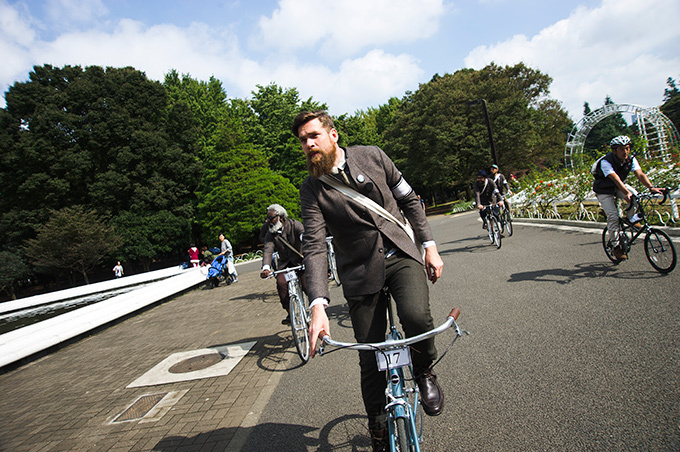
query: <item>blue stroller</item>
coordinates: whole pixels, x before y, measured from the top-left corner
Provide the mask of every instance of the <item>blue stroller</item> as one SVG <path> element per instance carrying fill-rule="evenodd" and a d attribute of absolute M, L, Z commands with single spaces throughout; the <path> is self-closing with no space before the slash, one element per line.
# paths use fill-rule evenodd
<path fill-rule="evenodd" d="M 207 273 L 208 287 L 210 289 L 218 287 L 220 282 L 226 281 L 227 285 L 230 285 L 232 282 L 232 277 L 228 274 L 227 257 L 224 255 L 219 255 L 211 263 Z"/>

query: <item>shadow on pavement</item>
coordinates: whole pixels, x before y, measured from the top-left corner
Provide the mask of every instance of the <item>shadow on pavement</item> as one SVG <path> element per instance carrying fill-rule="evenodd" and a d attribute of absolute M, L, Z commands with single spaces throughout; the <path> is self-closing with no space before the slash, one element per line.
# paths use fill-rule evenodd
<path fill-rule="evenodd" d="M 190 437 L 180 436 L 172 436 L 164 438 L 156 444 L 152 450 L 167 452 L 182 451 L 225 450 L 236 434 L 242 435 L 246 438 L 240 450 L 264 452 L 301 451 L 312 450 L 316 452 L 347 451 L 356 452 L 372 450 L 368 432 L 366 416 L 358 414 L 347 414 L 334 419 L 321 428 L 292 424 L 266 423 L 242 430 L 238 428 L 222 428 Z M 318 432 L 318 439 L 316 434 L 311 432 Z"/>
<path fill-rule="evenodd" d="M 544 269 L 533 271 L 522 272 L 511 274 L 507 282 L 539 281 L 548 282 L 552 282 L 560 284 L 568 284 L 576 280 L 584 278 L 594 278 L 605 277 L 621 279 L 646 279 L 652 277 L 661 277 L 665 276 L 654 271 L 633 271 L 623 272 L 613 263 L 586 263 L 577 265 L 572 269 L 560 268 Z"/>

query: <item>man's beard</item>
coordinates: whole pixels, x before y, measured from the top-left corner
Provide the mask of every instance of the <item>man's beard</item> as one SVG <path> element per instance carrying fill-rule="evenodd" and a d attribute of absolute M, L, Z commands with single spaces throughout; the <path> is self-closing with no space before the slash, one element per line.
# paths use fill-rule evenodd
<path fill-rule="evenodd" d="M 283 225 L 281 219 L 278 219 L 280 220 L 275 223 L 277 224 L 270 224 L 269 226 L 269 230 L 271 233 L 275 233 L 281 229 L 282 229 Z"/>
<path fill-rule="evenodd" d="M 317 154 L 320 155 L 320 159 L 313 163 L 310 156 L 307 157 L 307 166 L 308 172 L 316 178 L 326 174 L 331 174 L 335 161 L 337 152 L 335 146 L 333 146 L 330 151 L 326 152 L 321 151 Z"/>

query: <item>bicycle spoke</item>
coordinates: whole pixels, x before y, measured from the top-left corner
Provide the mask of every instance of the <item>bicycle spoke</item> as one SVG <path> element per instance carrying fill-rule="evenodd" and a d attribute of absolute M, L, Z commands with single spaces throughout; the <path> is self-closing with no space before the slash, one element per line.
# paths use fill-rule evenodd
<path fill-rule="evenodd" d="M 669 273 L 675 268 L 677 259 L 675 248 L 667 234 L 660 230 L 654 229 L 650 229 L 644 240 L 644 245 L 645 253 L 650 263 L 655 269 L 661 273 Z"/>

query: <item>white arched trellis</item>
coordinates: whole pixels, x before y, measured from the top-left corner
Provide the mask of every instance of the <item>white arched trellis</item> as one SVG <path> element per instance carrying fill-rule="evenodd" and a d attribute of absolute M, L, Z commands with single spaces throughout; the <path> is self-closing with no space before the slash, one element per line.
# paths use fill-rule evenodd
<path fill-rule="evenodd" d="M 680 140 L 676 126 L 656 107 L 644 107 L 628 104 L 607 104 L 584 117 L 575 125 L 568 137 L 565 149 L 565 165 L 569 168 L 574 168 L 574 158 L 582 154 L 586 138 L 595 125 L 606 117 L 621 113 L 630 113 L 633 119 L 633 123 L 637 126 L 640 136 L 644 138 L 648 146 L 644 153 L 644 158 L 658 157 L 666 159 L 670 156 L 671 148 L 678 145 Z"/>

